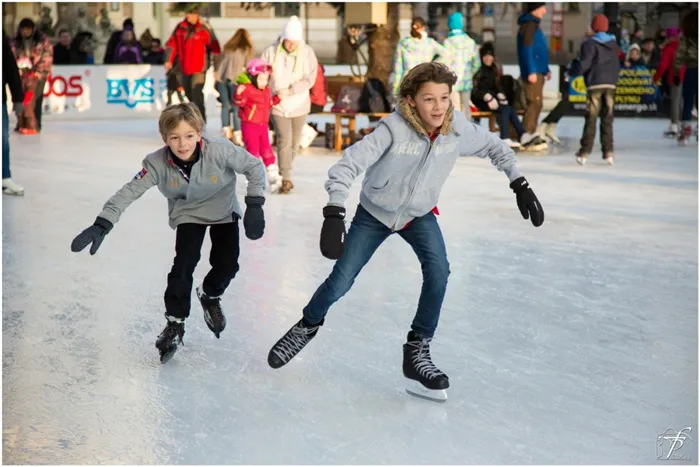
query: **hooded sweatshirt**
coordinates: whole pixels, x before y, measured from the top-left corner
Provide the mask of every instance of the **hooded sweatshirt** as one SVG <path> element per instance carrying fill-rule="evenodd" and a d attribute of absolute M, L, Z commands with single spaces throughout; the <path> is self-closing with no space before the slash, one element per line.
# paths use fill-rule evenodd
<path fill-rule="evenodd" d="M 446 52 L 443 46 L 433 39 L 427 36 L 427 33 L 423 32 L 421 38 L 415 38 L 411 36 L 402 39 L 398 44 L 394 60 L 394 68 L 389 79 L 389 86 L 392 93 L 397 96 L 399 90 L 400 84 L 405 74 L 414 67 L 422 63 L 433 61 L 437 56 L 441 56 L 442 61 L 446 61 Z"/>
<path fill-rule="evenodd" d="M 473 77 L 479 69 L 481 64 L 477 46 L 474 40 L 463 31 L 464 23 L 463 15 L 459 11 L 451 14 L 448 20 L 449 33 L 443 44 L 445 51 L 445 64 L 457 74 L 458 80 L 452 90 L 462 92 L 471 91 L 473 87 Z"/>
<path fill-rule="evenodd" d="M 291 53 L 286 51 L 283 46 L 281 38 L 262 53 L 261 58 L 271 64 L 274 69 L 270 79 L 270 86 L 274 93 L 278 95 L 281 90 L 288 90 L 291 94 L 284 98 L 281 103 L 273 108 L 272 114 L 283 117 L 292 118 L 308 115 L 311 109 L 310 90 L 316 82 L 318 61 L 313 49 L 302 40 Z"/>
<path fill-rule="evenodd" d="M 517 46 L 518 58 L 521 76 L 525 81 L 530 73 L 546 74 L 550 71 L 549 66 L 549 54 L 546 37 L 539 26 L 540 20 L 529 13 L 525 13 L 518 18 L 519 29 L 517 37 Z"/>
<path fill-rule="evenodd" d="M 394 112 L 381 120 L 374 131 L 344 151 L 342 158 L 329 169 L 325 188 L 329 196 L 328 204 L 343 207 L 353 181 L 365 171 L 359 203 L 379 221 L 394 231 L 401 229 L 414 219 L 427 214 L 437 205 L 441 190 L 459 156 L 474 156 L 491 159 L 492 164 L 507 175 L 510 182 L 521 176 L 516 164 L 514 152 L 496 135 L 483 128 L 468 121 L 464 114 L 450 107 L 437 137 L 432 141 L 414 110 L 403 100 Z"/>
<path fill-rule="evenodd" d="M 615 88 L 619 77 L 620 67 L 619 55 L 620 50 L 615 37 L 605 32 L 598 32 L 590 38 L 582 43 L 580 51 L 580 72 L 583 76 L 588 90 L 599 88 Z"/>

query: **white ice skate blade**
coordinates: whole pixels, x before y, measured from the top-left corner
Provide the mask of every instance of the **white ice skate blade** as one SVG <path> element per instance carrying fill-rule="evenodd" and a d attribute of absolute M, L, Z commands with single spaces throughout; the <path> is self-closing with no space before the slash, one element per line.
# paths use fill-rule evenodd
<path fill-rule="evenodd" d="M 420 383 L 416 381 L 412 380 L 408 380 L 406 387 L 406 392 L 412 396 L 424 399 L 435 402 L 441 403 L 445 403 L 447 400 L 447 394 L 446 390 L 434 390 L 428 389 Z"/>

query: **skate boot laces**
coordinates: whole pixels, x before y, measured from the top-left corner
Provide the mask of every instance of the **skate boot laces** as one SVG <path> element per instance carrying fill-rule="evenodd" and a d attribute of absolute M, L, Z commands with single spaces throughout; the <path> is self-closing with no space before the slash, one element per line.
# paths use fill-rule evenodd
<path fill-rule="evenodd" d="M 206 295 L 202 293 L 202 302 L 205 304 L 208 311 L 212 317 L 215 322 L 219 322 L 223 321 L 223 312 L 220 303 L 220 297 L 213 298 Z"/>
<path fill-rule="evenodd" d="M 276 355 L 285 361 L 291 360 L 310 340 L 318 329 L 320 326 L 304 327 L 300 322 L 290 330 L 285 337 L 274 350 Z"/>
<path fill-rule="evenodd" d="M 172 341 L 176 339 L 178 343 L 184 345 L 183 341 L 184 333 L 184 324 L 174 321 L 169 321 L 163 333 L 166 339 Z"/>
<path fill-rule="evenodd" d="M 416 371 L 423 377 L 429 379 L 433 379 L 440 376 L 445 376 L 445 374 L 437 368 L 431 359 L 430 350 L 429 346 L 432 339 L 430 338 L 423 338 L 420 340 L 407 342 L 408 345 L 414 348 L 412 354 L 412 358 Z"/>

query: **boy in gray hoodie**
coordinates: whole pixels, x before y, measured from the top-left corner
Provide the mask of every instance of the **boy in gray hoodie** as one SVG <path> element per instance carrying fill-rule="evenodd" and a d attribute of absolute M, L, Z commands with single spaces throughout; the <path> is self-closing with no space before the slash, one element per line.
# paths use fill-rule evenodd
<path fill-rule="evenodd" d="M 508 176 L 522 216 L 538 227 L 545 221 L 540 203 L 517 167 L 514 152 L 495 135 L 468 121 L 464 114 L 454 111 L 449 96 L 458 77 L 442 63 L 421 63 L 409 71 L 402 81 L 399 90 L 400 102 L 396 111 L 380 121 L 375 131 L 344 151 L 343 158 L 329 169 L 329 178 L 325 185 L 330 200 L 323 210 L 324 219 L 319 246 L 324 256 L 337 261 L 329 277 L 317 290 L 303 311 L 303 316 L 270 350 L 267 361 L 272 368 L 279 368 L 289 362 L 317 333 L 330 307 L 349 291 L 358 274 L 384 240 L 396 232 L 409 243 L 418 256 L 423 272 L 423 284 L 417 311 L 404 347 L 403 371 L 411 386 L 408 393 L 444 402 L 450 380 L 431 361 L 429 346 L 437 326 L 450 271 L 444 241 L 436 217 L 439 194 L 459 156 L 489 157 L 494 165 Z M 344 205 L 354 179 L 366 171 L 359 203 L 346 239 Z"/>
<path fill-rule="evenodd" d="M 200 135 L 205 124 L 202 115 L 192 102 L 167 107 L 161 114 L 158 125 L 165 146 L 146 156 L 138 173 L 108 200 L 93 224 L 78 235 L 71 244 L 72 251 L 79 252 L 91 244 L 90 254 L 94 255 L 107 235 L 130 204 L 140 198 L 149 188 L 156 186 L 168 201 L 169 226 L 176 230 L 175 256 L 164 296 L 167 325 L 156 341 L 163 364 L 172 357 L 184 335 L 184 320 L 189 317 L 193 274 L 200 257 L 200 251 L 208 226 L 212 244 L 210 260 L 212 268 L 196 291 L 203 308 L 206 323 L 218 339 L 225 327 L 226 320 L 220 305 L 220 298 L 239 269 L 239 232 L 238 221 L 243 214 L 236 196 L 236 174 L 244 174 L 248 181 L 246 201 L 247 208 L 242 219 L 246 235 L 251 240 L 262 238 L 265 225 L 262 207 L 264 203 L 265 171 L 261 160 L 224 138 L 211 139 Z"/>

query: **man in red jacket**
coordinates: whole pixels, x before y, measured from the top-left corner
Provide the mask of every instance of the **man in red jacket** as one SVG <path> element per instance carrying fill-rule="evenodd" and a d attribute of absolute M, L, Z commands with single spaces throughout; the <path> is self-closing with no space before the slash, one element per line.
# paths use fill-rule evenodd
<path fill-rule="evenodd" d="M 206 122 L 206 111 L 205 111 L 203 90 L 206 72 L 209 66 L 208 53 L 211 52 L 216 55 L 221 54 L 220 46 L 212 29 L 208 26 L 202 23 L 197 6 L 193 6 L 187 9 L 185 19 L 178 24 L 166 44 L 169 55 L 165 62 L 166 73 L 171 69 L 175 60 L 179 60 L 181 71 L 182 82 L 187 98 L 197 106 Z"/>

